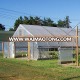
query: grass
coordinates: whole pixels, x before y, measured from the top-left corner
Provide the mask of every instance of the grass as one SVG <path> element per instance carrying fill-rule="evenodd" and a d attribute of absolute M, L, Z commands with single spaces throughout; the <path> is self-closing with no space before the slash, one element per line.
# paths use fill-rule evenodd
<path fill-rule="evenodd" d="M 44 80 L 42 79 L 47 80 L 80 80 L 80 68 L 71 67 L 67 67 L 59 65 L 58 66 L 58 61 L 56 60 L 45 60 L 31 61 L 23 60 L 13 59 L 9 59 L 5 58 L 5 59 L 1 57 L 1 54 L 0 56 L 0 80 Z"/>

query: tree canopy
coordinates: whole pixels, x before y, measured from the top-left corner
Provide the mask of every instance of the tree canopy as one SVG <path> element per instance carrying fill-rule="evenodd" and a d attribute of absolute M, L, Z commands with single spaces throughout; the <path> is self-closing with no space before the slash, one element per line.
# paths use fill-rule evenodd
<path fill-rule="evenodd" d="M 4 25 L 0 24 L 0 31 L 4 31 L 5 29 Z"/>
<path fill-rule="evenodd" d="M 70 28 L 71 27 L 70 24 L 71 23 L 69 19 L 69 16 L 65 16 L 67 17 L 63 20 L 59 20 L 57 26 L 59 27 L 63 27 Z"/>
<path fill-rule="evenodd" d="M 51 18 L 45 18 L 41 19 L 41 18 L 37 16 L 33 17 L 34 16 L 28 16 L 30 17 L 24 16 L 25 17 L 20 16 L 15 22 L 14 24 L 14 28 L 10 28 L 10 31 L 15 31 L 19 25 L 19 24 L 23 24 L 34 25 L 40 25 L 45 26 L 58 27 L 64 27 L 68 28 L 71 27 L 70 24 L 69 16 L 65 16 L 67 17 L 63 20 L 58 20 L 56 24 Z"/>

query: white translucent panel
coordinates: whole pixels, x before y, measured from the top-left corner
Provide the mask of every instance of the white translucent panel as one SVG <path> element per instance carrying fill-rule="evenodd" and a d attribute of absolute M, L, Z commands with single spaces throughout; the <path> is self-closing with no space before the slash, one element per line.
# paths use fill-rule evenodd
<path fill-rule="evenodd" d="M 75 45 L 71 42 L 59 42 L 59 46 L 64 47 L 70 47 L 68 46 L 72 47 Z"/>
<path fill-rule="evenodd" d="M 80 37 L 79 35 L 78 42 L 79 47 L 80 45 Z"/>
<path fill-rule="evenodd" d="M 14 37 L 24 37 L 33 36 L 28 32 L 30 31 L 28 31 L 23 27 L 19 26 L 17 30 L 15 32 L 13 36 Z"/>
<path fill-rule="evenodd" d="M 60 46 L 59 45 L 58 42 L 48 42 L 49 46 L 56 47 Z"/>
<path fill-rule="evenodd" d="M 42 47 L 49 46 L 48 42 L 38 42 L 38 46 Z"/>
<path fill-rule="evenodd" d="M 15 46 L 18 47 L 27 47 L 28 43 L 26 42 L 15 42 Z"/>
<path fill-rule="evenodd" d="M 38 46 L 41 47 L 58 47 L 59 46 L 58 42 L 38 42 Z"/>
<path fill-rule="evenodd" d="M 39 51 L 39 59 L 46 59 L 51 58 L 50 54 L 49 53 L 49 48 L 40 48 Z"/>
<path fill-rule="evenodd" d="M 69 32 L 72 33 L 71 35 L 74 35 L 75 34 L 75 31 L 72 31 L 72 28 L 65 28 L 53 27 L 46 27 L 47 30 L 55 36 L 57 35 L 58 36 L 63 36 L 61 35 L 66 36 L 64 35 L 69 36 L 69 34 L 70 36 Z M 74 34 L 73 34 L 73 33 L 74 33 Z"/>
<path fill-rule="evenodd" d="M 15 48 L 16 52 L 15 50 L 16 54 L 15 52 L 15 57 L 22 57 L 22 55 L 28 55 L 27 54 L 28 49 L 27 45 L 28 47 L 27 42 L 15 42 Z M 26 57 L 27 56 L 25 56 L 25 57 Z"/>
<path fill-rule="evenodd" d="M 31 55 L 31 59 L 36 60 L 39 58 L 39 52 L 37 42 L 30 42 Z"/>
<path fill-rule="evenodd" d="M 23 24 L 19 25 L 19 26 L 15 33 L 17 32 L 19 33 L 20 29 L 22 30 L 22 34 L 24 34 L 29 35 L 27 34 L 31 35 L 31 34 L 35 36 L 46 36 L 44 35 L 49 36 L 54 35 L 52 36 L 60 35 L 58 36 L 63 35 L 71 36 L 69 35 L 73 36 L 76 35 L 76 30 L 71 28 L 64 28 L 54 27 L 46 26 L 32 25 L 26 25 Z M 80 35 L 80 30 L 79 33 Z M 25 32 L 26 32 L 26 33 L 25 34 Z M 15 35 L 16 35 L 17 34 L 15 34 Z"/>
<path fill-rule="evenodd" d="M 14 42 L 4 42 L 4 58 L 14 58 L 15 56 L 15 54 L 14 51 L 15 53 L 14 48 Z"/>
<path fill-rule="evenodd" d="M 33 25 L 23 25 L 21 26 L 25 27 L 25 29 L 29 31 L 32 35 L 37 36 L 50 36 L 51 35 L 46 29 L 41 26 Z"/>
<path fill-rule="evenodd" d="M 36 59 L 37 57 L 37 60 L 39 56 L 39 52 L 37 42 L 34 42 L 33 46 L 34 52 L 34 59 Z"/>
<path fill-rule="evenodd" d="M 9 42 L 9 50 L 10 58 L 14 58 L 15 57 L 15 53 L 13 52 L 15 52 L 14 49 L 14 42 Z"/>
<path fill-rule="evenodd" d="M 4 58 L 9 58 L 9 43 L 8 42 L 4 42 Z"/>
<path fill-rule="evenodd" d="M 65 61 L 73 61 L 73 48 L 59 48 L 59 57 L 58 55 L 59 59 L 60 62 Z"/>

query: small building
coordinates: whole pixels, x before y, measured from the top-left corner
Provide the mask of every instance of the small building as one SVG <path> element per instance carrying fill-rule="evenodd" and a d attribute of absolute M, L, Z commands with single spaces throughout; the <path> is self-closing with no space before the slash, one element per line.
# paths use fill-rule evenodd
<path fill-rule="evenodd" d="M 22 56 L 24 56 L 23 52 L 24 53 L 29 56 L 31 57 L 29 58 L 33 60 L 44 59 L 49 58 L 49 59 L 53 58 L 52 52 L 53 54 L 54 50 L 57 51 L 58 51 L 59 46 L 61 48 L 75 48 L 76 44 L 76 38 L 73 36 L 76 36 L 76 30 L 71 28 L 64 28 L 54 27 L 46 26 L 30 25 L 20 24 L 16 31 L 14 33 L 12 37 L 15 38 L 15 37 L 20 38 L 32 37 L 30 38 L 34 37 L 32 38 L 37 37 L 53 37 L 51 36 L 56 37 L 62 37 L 60 36 L 67 37 L 72 37 L 72 41 L 66 42 L 68 41 L 54 41 L 50 42 L 48 41 L 44 42 L 46 41 L 41 42 L 39 41 L 35 41 L 29 42 L 29 46 L 27 41 L 20 41 L 20 42 L 16 40 L 14 43 L 14 41 L 8 42 L 4 42 L 4 57 L 7 58 L 5 57 L 9 58 L 13 58 L 18 57 L 18 54 L 22 54 Z M 29 47 L 29 51 L 28 53 L 28 49 Z M 30 55 L 28 54 L 29 52 L 30 54 Z M 79 44 L 80 47 L 80 42 Z M 80 37 L 79 40 L 80 41 Z"/>

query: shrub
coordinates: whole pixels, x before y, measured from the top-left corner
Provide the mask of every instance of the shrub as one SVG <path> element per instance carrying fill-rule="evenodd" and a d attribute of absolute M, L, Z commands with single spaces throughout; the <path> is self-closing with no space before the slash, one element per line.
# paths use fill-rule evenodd
<path fill-rule="evenodd" d="M 49 53 L 51 54 L 49 55 L 52 55 L 53 60 L 54 59 L 58 59 L 58 52 L 54 51 Z"/>

